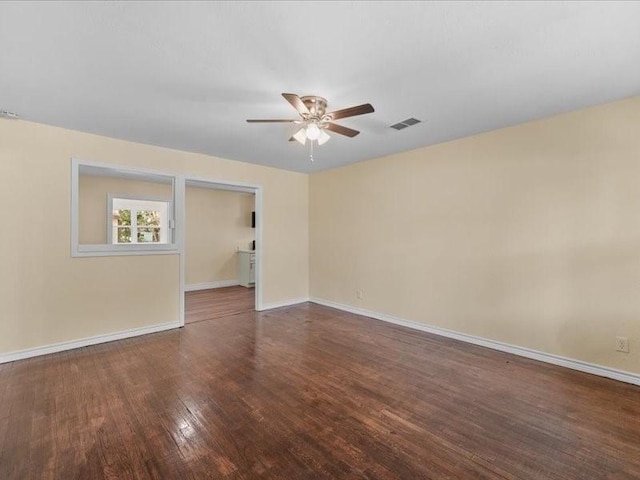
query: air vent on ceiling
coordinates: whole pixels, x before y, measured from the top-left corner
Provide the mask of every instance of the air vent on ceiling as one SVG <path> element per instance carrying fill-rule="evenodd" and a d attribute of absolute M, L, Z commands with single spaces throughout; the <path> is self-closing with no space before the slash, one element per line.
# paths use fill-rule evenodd
<path fill-rule="evenodd" d="M 397 123 L 393 125 L 390 127 L 397 130 L 401 130 L 410 126 L 420 123 L 421 121 L 417 119 L 412 117 Z"/>
<path fill-rule="evenodd" d="M 0 110 L 0 118 L 17 119 L 19 118 L 19 115 L 13 112 L 8 111 L 4 110 Z"/>

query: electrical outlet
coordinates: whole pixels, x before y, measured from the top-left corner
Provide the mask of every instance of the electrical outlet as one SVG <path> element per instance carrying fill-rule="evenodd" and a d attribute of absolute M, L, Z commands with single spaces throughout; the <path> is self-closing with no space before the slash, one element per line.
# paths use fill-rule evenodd
<path fill-rule="evenodd" d="M 629 341 L 627 337 L 623 337 L 619 336 L 620 337 L 616 337 L 616 351 L 627 353 L 629 353 Z"/>
<path fill-rule="evenodd" d="M 363 298 L 363 292 L 361 290 L 357 290 L 356 293 L 356 295 L 357 299 L 362 300 Z"/>

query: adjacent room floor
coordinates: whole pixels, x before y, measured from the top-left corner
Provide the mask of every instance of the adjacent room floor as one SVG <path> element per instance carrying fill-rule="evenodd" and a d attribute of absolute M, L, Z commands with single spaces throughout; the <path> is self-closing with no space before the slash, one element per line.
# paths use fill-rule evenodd
<path fill-rule="evenodd" d="M 640 478 L 640 388 L 447 339 L 312 304 L 303 304 L 262 313 L 248 312 L 202 321 L 171 331 L 0 365 L 0 478 L 5 479 L 406 479 L 481 478 L 510 479 L 565 479 Z"/>
<path fill-rule="evenodd" d="M 255 289 L 241 286 L 228 287 L 196 291 L 188 292 L 185 293 L 185 323 L 191 323 L 218 318 L 240 313 L 254 311 L 255 307 Z"/>

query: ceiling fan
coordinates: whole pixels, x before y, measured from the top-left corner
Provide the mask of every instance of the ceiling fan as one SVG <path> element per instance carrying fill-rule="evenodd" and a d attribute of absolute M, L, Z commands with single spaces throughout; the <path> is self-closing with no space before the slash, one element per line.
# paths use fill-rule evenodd
<path fill-rule="evenodd" d="M 375 112 L 373 106 L 369 103 L 327 113 L 326 110 L 328 103 L 325 98 L 317 96 L 300 96 L 290 93 L 282 93 L 283 97 L 296 109 L 301 118 L 293 120 L 285 119 L 248 119 L 247 123 L 292 123 L 301 125 L 301 129 L 288 140 L 291 141 L 296 140 L 304 145 L 308 139 L 312 145 L 314 140 L 320 145 L 326 143 L 330 138 L 326 130 L 353 138 L 361 132 L 333 123 L 334 120 Z"/>

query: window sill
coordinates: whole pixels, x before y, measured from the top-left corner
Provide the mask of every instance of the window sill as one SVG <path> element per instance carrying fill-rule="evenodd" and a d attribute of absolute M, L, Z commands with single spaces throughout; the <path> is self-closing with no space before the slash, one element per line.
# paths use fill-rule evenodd
<path fill-rule="evenodd" d="M 109 256 L 121 256 L 150 255 L 176 254 L 180 253 L 176 244 L 169 244 L 151 245 L 139 244 L 113 245 L 106 244 L 102 245 L 78 245 L 76 249 L 70 253 L 72 257 L 86 257 Z"/>

